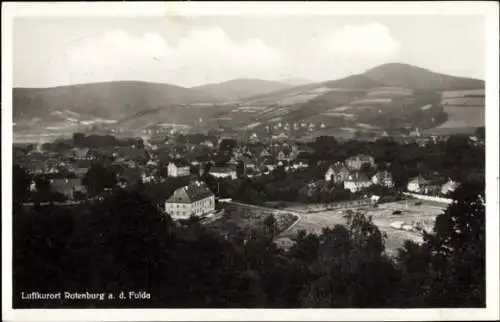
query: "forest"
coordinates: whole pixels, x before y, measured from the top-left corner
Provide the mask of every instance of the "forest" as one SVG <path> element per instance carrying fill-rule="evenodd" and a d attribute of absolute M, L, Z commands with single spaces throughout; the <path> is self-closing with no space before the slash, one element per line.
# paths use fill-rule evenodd
<path fill-rule="evenodd" d="M 256 230 L 250 239 L 224 238 L 200 223 L 195 217 L 178 225 L 142 191 L 117 189 L 101 201 L 86 202 L 72 207 L 45 206 L 23 207 L 18 194 L 23 191 L 22 187 L 14 192 L 13 225 L 13 303 L 15 308 L 111 308 L 115 307 L 196 308 L 382 308 L 485 307 L 485 226 L 484 183 L 465 183 L 452 195 L 456 202 L 437 218 L 433 233 L 426 235 L 423 245 L 406 242 L 395 259 L 384 254 L 384 236 L 369 218 L 360 213 L 347 215 L 345 224 L 326 229 L 318 236 L 299 232 L 296 243 L 288 253 L 278 249 L 272 241 L 272 229 Z M 26 301 L 21 299 L 21 292 L 43 292 L 93 292 L 148 291 L 152 298 L 147 300 L 96 300 Z"/>

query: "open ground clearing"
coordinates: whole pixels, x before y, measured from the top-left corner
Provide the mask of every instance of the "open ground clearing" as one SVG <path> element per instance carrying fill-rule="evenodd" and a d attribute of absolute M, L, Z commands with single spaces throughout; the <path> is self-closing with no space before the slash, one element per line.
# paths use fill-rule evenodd
<path fill-rule="evenodd" d="M 373 221 L 379 228 L 383 232 L 387 233 L 386 246 L 386 250 L 389 255 L 396 255 L 397 249 L 403 246 L 405 240 L 411 240 L 417 242 L 422 242 L 422 233 L 401 230 L 390 227 L 391 223 L 398 221 L 408 222 L 417 221 L 434 221 L 437 215 L 443 212 L 445 205 L 424 202 L 417 206 L 415 199 L 407 202 L 404 201 L 382 204 L 375 208 L 362 208 L 352 209 L 364 212 L 369 216 L 372 216 Z M 320 234 L 323 228 L 329 227 L 332 228 L 338 224 L 342 225 L 346 222 L 343 216 L 345 210 L 332 210 L 305 214 L 301 214 L 301 218 L 297 224 L 281 236 L 293 238 L 299 230 L 305 230 L 309 233 Z M 402 213 L 394 216 L 393 212 L 398 210 Z"/>

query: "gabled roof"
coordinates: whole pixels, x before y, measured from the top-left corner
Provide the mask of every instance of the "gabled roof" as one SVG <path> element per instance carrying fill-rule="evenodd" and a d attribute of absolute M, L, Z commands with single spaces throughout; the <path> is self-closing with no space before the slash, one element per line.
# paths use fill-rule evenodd
<path fill-rule="evenodd" d="M 235 170 L 228 167 L 212 167 L 209 169 L 209 173 L 230 173 L 235 171 Z"/>
<path fill-rule="evenodd" d="M 448 180 L 445 184 L 443 184 L 442 188 L 445 190 L 452 191 L 456 189 L 460 186 L 460 183 L 457 182 L 452 180 Z"/>
<path fill-rule="evenodd" d="M 364 154 L 358 154 L 360 155 L 353 156 L 348 158 L 347 161 L 354 161 L 371 162 L 373 158 L 371 156 Z"/>
<path fill-rule="evenodd" d="M 176 189 L 172 195 L 167 199 L 167 203 L 192 203 L 200 200 L 214 195 L 207 186 L 204 182 L 196 181 L 186 186 Z"/>
<path fill-rule="evenodd" d="M 73 189 L 76 190 L 84 191 L 86 189 L 85 188 L 82 184 L 81 179 L 76 178 L 68 179 L 63 179 L 57 178 L 52 180 L 51 185 L 52 189 L 58 192 L 63 193 L 67 193 L 73 191 Z"/>
<path fill-rule="evenodd" d="M 182 159 L 175 159 L 170 162 L 171 163 L 172 163 L 177 167 L 188 167 L 189 165 L 190 164 L 186 161 L 188 160 Z"/>
<path fill-rule="evenodd" d="M 414 183 L 419 185 L 428 184 L 432 182 L 426 179 L 421 175 L 418 176 L 410 180 L 409 183 Z"/>
<path fill-rule="evenodd" d="M 352 177 L 345 181 L 360 182 L 371 182 L 367 177 L 366 175 L 362 173 L 357 172 L 355 173 L 354 173 Z"/>
<path fill-rule="evenodd" d="M 347 174 L 351 173 L 350 172 L 344 164 L 338 163 L 330 166 L 327 171 L 333 170 L 332 171 L 337 174 L 338 174 L 342 173 Z"/>
<path fill-rule="evenodd" d="M 392 173 L 391 173 L 387 171 L 381 171 L 377 173 L 371 178 L 375 177 L 380 180 L 392 180 L 393 178 Z"/>

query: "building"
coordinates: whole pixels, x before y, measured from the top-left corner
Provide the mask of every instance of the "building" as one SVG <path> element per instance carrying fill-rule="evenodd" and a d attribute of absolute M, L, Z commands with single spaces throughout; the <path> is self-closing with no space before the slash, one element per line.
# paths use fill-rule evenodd
<path fill-rule="evenodd" d="M 365 188 L 369 187 L 373 184 L 371 180 L 370 180 L 363 174 L 356 172 L 355 174 L 351 175 L 348 179 L 344 181 L 344 189 L 349 190 L 353 193 L 357 192 Z"/>
<path fill-rule="evenodd" d="M 370 156 L 362 154 L 361 154 L 349 158 L 345 160 L 345 163 L 349 169 L 357 171 L 361 169 L 364 164 L 368 165 L 372 167 L 375 165 L 374 158 Z"/>
<path fill-rule="evenodd" d="M 441 186 L 441 194 L 445 196 L 448 195 L 456 190 L 460 185 L 458 182 L 454 181 L 450 178 L 446 183 Z"/>
<path fill-rule="evenodd" d="M 351 174 L 349 170 L 342 163 L 338 162 L 329 167 L 325 174 L 325 181 L 329 182 L 338 183 L 343 183 L 344 181 L 348 179 Z"/>
<path fill-rule="evenodd" d="M 232 169 L 227 167 L 211 167 L 209 170 L 209 174 L 215 177 L 216 178 L 226 178 L 237 179 L 237 174 L 236 169 Z"/>
<path fill-rule="evenodd" d="M 70 200 L 73 200 L 77 198 L 79 194 L 83 195 L 87 192 L 84 186 L 83 186 L 80 178 L 56 178 L 50 180 L 51 186 L 53 190 L 65 196 Z"/>
<path fill-rule="evenodd" d="M 186 186 L 176 189 L 172 195 L 165 201 L 165 211 L 174 219 L 188 219 L 191 215 L 202 216 L 215 212 L 215 196 L 205 183 L 197 181 Z"/>
<path fill-rule="evenodd" d="M 378 185 L 384 186 L 390 188 L 394 187 L 394 182 L 393 177 L 391 173 L 387 171 L 381 171 L 372 176 L 372 180 L 373 184 Z"/>
<path fill-rule="evenodd" d="M 72 157 L 76 160 L 91 160 L 95 159 L 95 156 L 93 152 L 91 152 L 89 148 L 74 148 L 72 151 Z"/>
<path fill-rule="evenodd" d="M 190 168 L 189 164 L 186 160 L 182 159 L 177 159 L 170 162 L 167 167 L 168 176 L 171 177 L 180 177 L 189 176 L 190 174 Z"/>
<path fill-rule="evenodd" d="M 430 184 L 430 181 L 426 179 L 421 175 L 419 175 L 419 176 L 412 179 L 408 182 L 407 186 L 407 190 L 411 192 L 416 192 L 414 193 L 422 192 L 426 186 Z"/>

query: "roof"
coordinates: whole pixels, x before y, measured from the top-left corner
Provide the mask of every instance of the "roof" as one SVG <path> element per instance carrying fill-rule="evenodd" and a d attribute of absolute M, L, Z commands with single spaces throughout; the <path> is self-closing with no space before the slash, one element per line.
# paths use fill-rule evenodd
<path fill-rule="evenodd" d="M 327 171 L 333 170 L 332 171 L 335 173 L 343 173 L 347 174 L 351 172 L 344 166 L 346 165 L 340 164 L 334 164 L 329 167 Z"/>
<path fill-rule="evenodd" d="M 73 189 L 78 190 L 84 190 L 85 188 L 82 184 L 81 179 L 76 178 L 72 179 L 57 179 L 57 178 L 52 180 L 51 185 L 54 190 L 63 193 L 67 193 L 72 191 Z"/>
<path fill-rule="evenodd" d="M 196 181 L 186 186 L 176 189 L 172 195 L 167 199 L 167 203 L 192 203 L 200 200 L 214 195 L 212 192 L 204 182 Z"/>
<path fill-rule="evenodd" d="M 461 184 L 457 182 L 452 180 L 450 180 L 443 184 L 442 188 L 445 190 L 453 191 L 453 190 L 457 189 L 460 185 Z"/>
<path fill-rule="evenodd" d="M 426 179 L 421 175 L 418 175 L 420 176 L 414 178 L 409 181 L 409 183 L 415 183 L 421 185 L 430 183 L 432 182 Z"/>
<path fill-rule="evenodd" d="M 345 181 L 360 182 L 366 182 L 370 181 L 365 174 L 357 172 L 354 175 L 347 180 Z"/>
<path fill-rule="evenodd" d="M 226 167 L 212 167 L 209 169 L 209 173 L 228 173 L 235 172 L 236 170 Z"/>
<path fill-rule="evenodd" d="M 349 161 L 353 161 L 355 160 L 365 162 L 371 162 L 373 158 L 371 156 L 363 154 L 358 154 L 360 155 L 353 156 L 347 159 Z"/>
<path fill-rule="evenodd" d="M 171 163 L 172 163 L 177 167 L 189 167 L 189 164 L 186 159 L 181 159 L 177 158 L 179 159 L 175 159 L 170 162 Z"/>
<path fill-rule="evenodd" d="M 393 180 L 391 179 L 393 178 L 392 173 L 391 173 L 387 171 L 381 171 L 377 173 L 373 176 L 376 177 L 378 179 L 385 179 L 385 180 L 389 179 Z"/>
<path fill-rule="evenodd" d="M 73 151 L 76 155 L 83 156 L 87 155 L 90 149 L 88 148 L 73 148 Z"/>
<path fill-rule="evenodd" d="M 147 157 L 146 150 L 143 149 L 130 147 L 126 146 L 127 147 L 120 147 L 117 149 L 117 153 L 119 156 L 131 158 L 145 158 Z"/>

